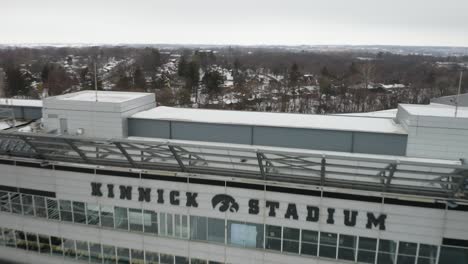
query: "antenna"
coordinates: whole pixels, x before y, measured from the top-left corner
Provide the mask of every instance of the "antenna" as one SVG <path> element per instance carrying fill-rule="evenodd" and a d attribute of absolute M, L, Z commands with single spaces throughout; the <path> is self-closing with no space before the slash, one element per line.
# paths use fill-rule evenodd
<path fill-rule="evenodd" d="M 94 62 L 94 76 L 95 92 L 95 99 L 97 103 L 98 101 L 98 96 L 97 81 L 97 77 L 96 62 Z"/>
<path fill-rule="evenodd" d="M 457 116 L 458 112 L 459 96 L 461 92 L 461 87 L 463 75 L 463 71 L 460 71 L 460 75 L 458 91 L 456 96 L 455 105 L 455 119 Z"/>

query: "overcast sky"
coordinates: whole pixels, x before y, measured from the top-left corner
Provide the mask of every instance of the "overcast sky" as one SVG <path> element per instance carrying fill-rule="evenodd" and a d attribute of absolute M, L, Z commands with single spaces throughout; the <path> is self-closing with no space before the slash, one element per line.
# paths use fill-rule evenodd
<path fill-rule="evenodd" d="M 311 44 L 375 44 L 468 46 L 468 0 L 295 0 L 108 0 L 0 0 L 0 43 L 135 43 L 204 44 L 283 44 L 290 45 Z"/>

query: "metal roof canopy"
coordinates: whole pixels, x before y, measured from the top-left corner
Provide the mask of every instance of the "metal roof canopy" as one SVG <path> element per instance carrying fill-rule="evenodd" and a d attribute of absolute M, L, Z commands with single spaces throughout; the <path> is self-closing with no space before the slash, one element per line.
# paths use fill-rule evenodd
<path fill-rule="evenodd" d="M 128 139 L 101 139 L 13 132 L 0 132 L 0 154 L 16 157 L 26 157 L 48 161 L 67 162 L 143 169 L 176 171 L 292 183 L 401 194 L 417 195 L 449 199 L 468 200 L 467 191 L 468 166 L 459 161 L 424 159 L 405 157 L 316 151 L 269 147 L 243 146 L 233 144 L 186 142 L 157 139 L 146 140 Z"/>

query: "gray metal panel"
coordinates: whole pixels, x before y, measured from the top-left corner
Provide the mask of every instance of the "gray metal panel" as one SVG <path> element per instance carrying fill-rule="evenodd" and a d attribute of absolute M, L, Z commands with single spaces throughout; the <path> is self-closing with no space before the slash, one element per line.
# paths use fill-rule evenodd
<path fill-rule="evenodd" d="M 172 139 L 189 140 L 201 141 L 220 142 L 242 144 L 251 144 L 251 127 L 249 126 L 232 125 L 218 124 L 213 124 L 189 122 L 172 122 Z"/>
<path fill-rule="evenodd" d="M 407 139 L 407 135 L 388 134 L 370 133 L 358 132 L 354 132 L 354 139 L 353 152 L 360 153 L 378 154 L 391 155 L 406 155 Z"/>
<path fill-rule="evenodd" d="M 23 110 L 24 115 L 24 119 L 30 120 L 35 119 L 40 119 L 42 116 L 42 108 L 40 107 L 24 107 Z"/>
<path fill-rule="evenodd" d="M 263 145 L 283 147 L 297 148 L 321 150 L 338 151 L 350 152 L 352 145 L 352 132 L 342 131 L 320 130 L 293 128 L 262 127 L 254 127 L 254 138 L 253 145 Z"/>
<path fill-rule="evenodd" d="M 168 121 L 153 120 L 143 119 L 134 119 L 130 118 L 128 121 L 128 136 L 148 137 L 159 138 L 170 138 L 170 122 Z"/>

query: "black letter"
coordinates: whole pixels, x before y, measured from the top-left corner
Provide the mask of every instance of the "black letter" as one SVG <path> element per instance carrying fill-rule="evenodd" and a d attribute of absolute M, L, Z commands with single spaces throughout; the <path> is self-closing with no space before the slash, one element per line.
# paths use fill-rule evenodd
<path fill-rule="evenodd" d="M 100 183 L 92 182 L 91 184 L 92 190 L 92 194 L 90 195 L 95 196 L 102 197 L 102 193 L 100 187 L 101 189 L 102 184 Z"/>
<path fill-rule="evenodd" d="M 189 207 L 193 207 L 197 208 L 198 206 L 198 204 L 196 200 L 198 193 L 194 193 L 188 192 L 186 194 L 187 201 L 186 202 L 186 206 Z"/>
<path fill-rule="evenodd" d="M 139 194 L 139 199 L 137 199 L 141 202 L 142 201 L 150 202 L 151 200 L 151 190 L 150 188 L 146 188 L 140 187 L 138 188 Z"/>
<path fill-rule="evenodd" d="M 107 184 L 108 192 L 108 198 L 114 198 L 114 185 L 112 184 Z"/>
<path fill-rule="evenodd" d="M 377 218 L 375 218 L 374 214 L 369 212 L 367 214 L 367 221 L 366 228 L 371 229 L 372 229 L 373 224 L 376 228 L 378 225 L 380 230 L 384 230 L 386 229 L 385 225 L 386 215 L 382 214 Z"/>
<path fill-rule="evenodd" d="M 306 219 L 307 221 L 316 222 L 319 220 L 319 208 L 317 207 L 311 206 L 307 206 L 307 208 L 308 214 Z"/>
<path fill-rule="evenodd" d="M 270 211 L 269 209 L 269 216 L 271 217 L 275 217 L 276 215 L 275 209 L 279 208 L 279 202 L 270 201 L 266 201 L 266 207 L 269 207 Z"/>
<path fill-rule="evenodd" d="M 329 208 L 327 209 L 328 213 L 327 223 L 330 224 L 334 224 L 334 215 L 335 209 L 331 208 Z"/>
<path fill-rule="evenodd" d="M 180 191 L 171 191 L 170 194 L 170 204 L 174 205 L 178 205 L 180 204 L 180 200 L 178 198 L 180 193 L 178 192 Z"/>
<path fill-rule="evenodd" d="M 120 192 L 120 199 L 124 199 L 131 200 L 132 194 L 132 187 L 130 186 L 125 186 L 121 185 L 119 186 Z"/>
<path fill-rule="evenodd" d="M 297 211 L 296 204 L 290 203 L 289 202 L 285 216 L 285 218 L 290 219 L 291 217 L 292 216 L 294 220 L 298 220 L 298 216 Z"/>
<path fill-rule="evenodd" d="M 259 213 L 259 200 L 255 199 L 250 199 L 248 205 L 249 203 L 249 214 L 253 214 L 255 215 Z"/>
<path fill-rule="evenodd" d="M 163 194 L 164 196 L 164 190 L 162 189 L 158 189 L 157 191 L 158 195 L 158 199 L 157 202 L 161 204 L 164 204 L 164 199 Z"/>
<path fill-rule="evenodd" d="M 354 227 L 356 224 L 356 220 L 358 213 L 357 211 L 344 210 L 344 223 L 347 227 L 348 226 Z M 350 217 L 350 212 L 351 214 L 351 220 Z"/>

